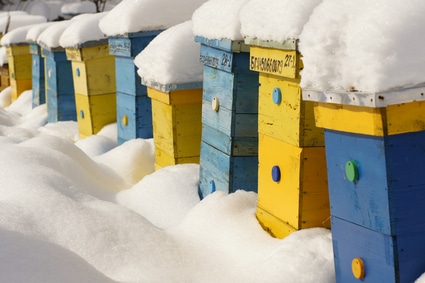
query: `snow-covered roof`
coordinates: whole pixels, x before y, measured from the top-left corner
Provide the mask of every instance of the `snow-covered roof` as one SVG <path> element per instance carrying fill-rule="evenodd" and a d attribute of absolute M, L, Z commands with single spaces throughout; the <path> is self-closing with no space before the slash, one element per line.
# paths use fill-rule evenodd
<path fill-rule="evenodd" d="M 48 22 L 39 24 L 35 25 L 32 25 L 32 28 L 29 29 L 27 34 L 26 36 L 26 40 L 29 42 L 37 42 L 38 38 L 42 32 L 50 26 L 56 24 L 56 22 Z"/>
<path fill-rule="evenodd" d="M 8 15 L 2 16 L 0 16 L 0 32 L 5 33 L 6 28 L 7 28 L 7 32 L 22 26 L 34 24 L 46 22 L 48 20 L 43 16 L 35 15 L 31 15 L 19 13 L 13 13 L 11 14 L 10 15 L 10 19 Z"/>
<path fill-rule="evenodd" d="M 67 27 L 71 24 L 72 20 L 64 20 L 66 21 L 62 21 L 56 22 L 50 26 L 45 29 L 39 36 L 37 40 L 37 43 L 41 46 L 47 49 L 60 48 L 59 39 L 62 34 Z"/>
<path fill-rule="evenodd" d="M 141 78 L 143 83 L 159 89 L 161 85 L 192 83 L 202 82 L 203 72 L 203 65 L 199 62 L 200 50 L 199 44 L 193 41 L 192 22 L 188 21 L 172 27 L 159 34 L 135 59 L 135 65 L 139 68 L 138 73 Z"/>
<path fill-rule="evenodd" d="M 27 32 L 34 26 L 30 25 L 25 25 L 27 26 L 22 26 L 15 29 L 5 34 L 1 39 L 1 45 L 6 47 L 8 46 L 15 45 L 24 44 L 28 43 L 26 39 Z"/>
<path fill-rule="evenodd" d="M 90 1 L 83 1 L 79 2 L 76 2 L 64 4 L 61 8 L 61 13 L 64 14 L 75 14 L 92 13 L 96 13 L 96 6 L 94 2 Z"/>
<path fill-rule="evenodd" d="M 107 38 L 101 31 L 99 27 L 99 20 L 103 18 L 108 12 L 102 12 L 104 13 L 88 14 L 83 14 L 76 17 L 72 20 L 72 24 L 67 27 L 62 34 L 59 39 L 59 44 L 64 48 L 77 48 L 81 46 L 81 45 L 90 41 L 96 41 L 104 39 L 106 40 Z"/>
<path fill-rule="evenodd" d="M 144 31 L 162 30 L 191 19 L 192 14 L 196 8 L 202 5 L 207 0 L 182 0 L 178 1 L 160 0 L 124 0 L 116 6 L 101 20 L 99 25 L 102 32 L 109 36 L 118 35 L 123 35 L 128 33 Z"/>

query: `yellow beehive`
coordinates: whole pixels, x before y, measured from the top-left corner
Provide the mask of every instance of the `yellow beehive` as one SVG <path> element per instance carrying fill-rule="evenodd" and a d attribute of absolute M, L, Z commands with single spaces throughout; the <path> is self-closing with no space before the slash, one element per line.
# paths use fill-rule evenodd
<path fill-rule="evenodd" d="M 266 229 L 273 235 L 279 238 L 285 237 L 290 233 L 299 229 L 317 227 L 329 227 L 330 223 L 329 218 L 330 213 L 327 186 L 326 163 L 324 147 L 311 147 L 299 148 L 266 135 L 259 134 L 259 182 L 257 215 Z"/>
<path fill-rule="evenodd" d="M 259 72 L 259 100 L 258 123 L 259 141 L 258 204 L 256 214 L 261 225 L 275 237 L 282 238 L 299 229 L 315 227 L 330 227 L 330 214 L 324 141 L 324 130 L 315 126 L 314 103 L 302 100 L 302 91 L 299 84 L 301 79 L 300 72 L 303 67 L 301 55 L 297 50 L 297 40 L 291 40 L 282 44 L 271 42 L 263 42 L 247 38 L 245 43 L 252 44 L 250 48 L 250 69 Z"/>
<path fill-rule="evenodd" d="M 110 123 L 116 122 L 116 91 L 115 68 L 115 60 L 114 56 L 109 55 L 109 48 L 107 44 L 99 44 L 99 45 L 76 48 L 66 48 L 66 52 L 67 60 L 72 61 L 72 70 L 73 74 L 74 88 L 76 99 L 77 117 L 80 135 L 83 138 L 97 133 L 106 125 Z"/>
<path fill-rule="evenodd" d="M 152 100 L 153 133 L 156 153 L 156 159 L 155 168 L 156 170 L 166 166 L 187 163 L 199 163 L 201 135 L 202 123 L 201 125 L 202 105 L 202 89 L 182 89 L 165 92 L 149 87 L 148 88 L 148 95 Z"/>
<path fill-rule="evenodd" d="M 30 90 L 32 87 L 32 56 L 29 45 L 18 45 L 14 46 L 10 46 L 6 48 L 7 52 L 9 68 L 9 74 L 11 90 L 11 95 L 12 101 L 15 101 L 22 92 L 26 90 Z"/>

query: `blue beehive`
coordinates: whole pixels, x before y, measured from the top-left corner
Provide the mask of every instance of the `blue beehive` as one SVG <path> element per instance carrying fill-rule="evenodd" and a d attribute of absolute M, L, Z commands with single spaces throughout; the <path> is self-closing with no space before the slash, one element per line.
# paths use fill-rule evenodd
<path fill-rule="evenodd" d="M 249 49 L 242 41 L 220 40 L 211 40 L 197 36 L 194 41 L 201 42 L 200 59 L 204 66 L 203 100 L 202 107 L 202 136 L 200 162 L 200 193 L 203 197 L 217 190 L 228 192 L 233 192 L 238 189 L 257 191 L 258 161 L 258 74 L 249 70 Z"/>
<path fill-rule="evenodd" d="M 45 59 L 46 85 L 46 89 L 48 113 L 48 122 L 69 121 L 67 120 L 77 121 L 73 79 L 71 62 L 67 60 L 65 51 L 61 48 L 55 49 L 50 49 L 43 48 L 42 52 Z"/>
<path fill-rule="evenodd" d="M 30 52 L 32 55 L 32 106 L 33 108 L 40 105 L 44 104 L 46 102 L 45 79 L 45 61 L 41 53 L 41 49 L 39 45 L 31 42 L 30 47 Z"/>
<path fill-rule="evenodd" d="M 425 271 L 425 241 L 425 221 L 422 217 L 425 213 L 425 177 L 422 173 L 425 169 L 425 131 L 423 130 L 425 102 L 421 101 L 425 89 L 418 88 L 385 93 L 339 93 L 304 91 L 303 98 L 316 101 L 315 112 L 317 126 L 325 128 L 325 142 L 332 221 L 332 228 L 336 275 L 337 282 L 413 282 Z"/>
<path fill-rule="evenodd" d="M 137 73 L 137 68 L 134 64 L 134 58 L 162 31 L 148 31 L 146 32 L 128 33 L 122 36 L 109 37 L 109 42 L 110 54 L 115 56 L 117 103 L 117 111 L 118 143 L 120 144 L 128 140 L 138 138 L 153 138 L 151 100 L 147 95 L 147 87 L 141 84 L 141 80 Z"/>

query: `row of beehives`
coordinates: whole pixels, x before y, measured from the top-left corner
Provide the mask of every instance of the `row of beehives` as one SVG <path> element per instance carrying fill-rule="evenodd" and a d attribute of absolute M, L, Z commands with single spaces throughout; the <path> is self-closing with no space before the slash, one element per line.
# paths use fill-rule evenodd
<path fill-rule="evenodd" d="M 425 249 L 423 220 L 425 175 L 421 173 L 425 167 L 423 129 L 424 116 L 421 102 L 399 103 L 392 105 L 365 106 L 328 103 L 334 98 L 328 97 L 324 103 L 316 92 L 302 91 L 299 86 L 302 63 L 295 39 L 278 48 L 256 41 L 237 42 L 196 38 L 201 44 L 201 61 L 204 65 L 204 79 L 202 87 L 195 85 L 156 89 L 143 87 L 132 60 L 157 33 L 137 33 L 125 38 L 109 38 L 109 44 L 90 46 L 58 52 L 41 50 L 46 64 L 40 63 L 40 50 L 32 45 L 32 68 L 31 76 L 20 74 L 19 68 L 25 69 L 19 56 L 30 57 L 22 46 L 9 48 L 11 85 L 17 94 L 22 91 L 21 84 L 32 84 L 35 104 L 43 103 L 42 87 L 45 80 L 49 122 L 77 119 L 82 137 L 96 133 L 106 124 L 117 121 L 120 143 L 133 138 L 154 138 L 156 150 L 156 168 L 187 162 L 200 162 L 200 193 L 203 197 L 217 190 L 231 192 L 240 189 L 258 191 L 257 217 L 264 228 L 277 237 L 281 238 L 299 229 L 315 227 L 328 227 L 332 224 L 337 282 L 363 280 L 369 282 L 410 282 L 425 271 L 425 263 L 422 254 Z M 354 92 L 352 101 L 359 97 Z"/>

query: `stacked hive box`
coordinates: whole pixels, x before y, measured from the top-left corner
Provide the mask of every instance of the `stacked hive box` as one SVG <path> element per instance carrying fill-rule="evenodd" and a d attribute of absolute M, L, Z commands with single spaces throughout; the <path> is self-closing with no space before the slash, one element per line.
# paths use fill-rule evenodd
<path fill-rule="evenodd" d="M 15 101 L 22 92 L 26 90 L 30 90 L 32 87 L 32 56 L 30 53 L 30 48 L 28 44 L 23 45 L 11 45 L 6 48 L 7 52 L 8 60 L 9 74 L 11 90 L 11 95 L 12 101 Z"/>
<path fill-rule="evenodd" d="M 76 121 L 76 113 L 74 91 L 74 87 L 72 77 L 72 70 L 70 62 L 67 61 L 65 51 L 63 48 L 49 48 L 45 47 L 42 51 L 42 55 L 45 61 L 46 97 L 48 110 L 48 122 L 68 121 L 69 120 Z"/>
<path fill-rule="evenodd" d="M 299 85 L 302 66 L 301 56 L 297 49 L 297 40 L 290 40 L 282 44 L 274 42 L 263 42 L 248 37 L 245 42 L 250 44 L 250 69 L 260 73 L 258 125 L 259 136 L 258 203 L 256 215 L 262 226 L 274 236 L 281 238 L 299 229 L 315 227 L 329 227 L 329 204 L 323 131 L 314 125 L 313 102 L 302 102 L 302 93 Z"/>
<path fill-rule="evenodd" d="M 325 128 L 326 156 L 327 161 L 332 221 L 332 229 L 335 264 L 337 282 L 414 282 L 425 270 L 425 221 L 423 217 L 425 210 L 423 203 L 425 199 L 425 150 L 425 135 L 424 126 L 425 120 L 423 96 L 425 88 L 416 88 L 383 93 L 366 93 L 356 92 L 340 93 L 305 91 L 303 95 L 306 100 L 318 101 L 314 106 L 317 126 Z"/>
<path fill-rule="evenodd" d="M 66 48 L 66 58 L 72 62 L 72 75 L 74 86 L 77 118 L 80 137 L 83 138 L 97 133 L 106 125 L 116 121 L 116 98 L 115 61 L 114 57 L 109 54 L 109 47 L 106 39 L 97 41 L 84 43 L 77 48 Z"/>
<path fill-rule="evenodd" d="M 258 129 L 257 125 L 258 99 L 258 74 L 249 70 L 249 57 L 248 48 L 242 41 L 220 40 L 211 40 L 197 36 L 194 40 L 201 43 L 200 58 L 204 66 L 203 98 L 202 107 L 202 137 L 200 161 L 200 193 L 202 198 L 215 191 L 233 192 L 239 189 L 251 191 L 257 191 L 258 153 Z"/>
<path fill-rule="evenodd" d="M 140 53 L 160 31 L 151 31 L 147 32 L 129 33 L 122 36 L 109 37 L 109 46 L 110 54 L 115 56 L 116 74 L 117 117 L 118 143 L 120 144 L 128 140 L 138 138 L 152 138 L 153 134 L 152 123 L 151 99 L 147 95 L 147 87 L 141 84 L 140 78 L 137 74 L 136 67 L 133 62 L 136 55 Z"/>
<path fill-rule="evenodd" d="M 32 55 L 32 95 L 33 93 L 32 100 L 32 106 L 35 107 L 43 104 L 46 102 L 45 79 L 45 64 L 44 59 L 41 54 L 41 49 L 39 45 L 34 43 L 30 43 L 30 52 Z"/>
<path fill-rule="evenodd" d="M 155 170 L 168 166 L 185 163 L 199 163 L 199 158 L 201 134 L 201 113 L 202 91 L 202 83 L 190 83 L 192 84 L 170 85 L 151 85 L 148 89 L 148 95 L 152 100 L 153 133 L 156 157 Z"/>

